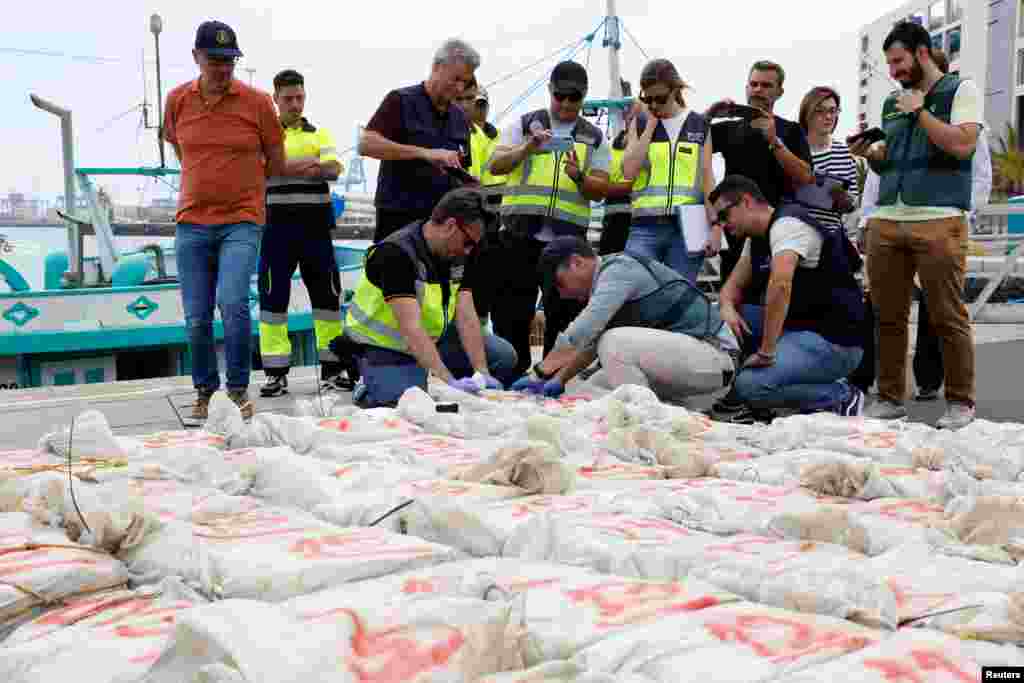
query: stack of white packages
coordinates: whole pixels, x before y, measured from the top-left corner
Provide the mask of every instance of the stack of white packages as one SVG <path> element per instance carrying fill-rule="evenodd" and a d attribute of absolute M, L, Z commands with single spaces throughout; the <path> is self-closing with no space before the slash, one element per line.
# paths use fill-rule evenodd
<path fill-rule="evenodd" d="M 766 426 L 732 426 L 660 401 L 647 389 L 636 387 L 550 399 L 490 390 L 474 396 L 435 385 L 407 392 L 396 409 L 358 410 L 333 398 L 298 402 L 294 416 L 261 414 L 247 424 L 231 401 L 217 394 L 205 430 L 116 437 L 102 414 L 90 410 L 42 439 L 37 450 L 0 451 L 0 681 L 271 683 L 301 681 L 384 683 L 649 683 L 697 681 L 911 681 L 924 683 L 979 680 L 982 667 L 1024 664 L 1024 425 L 978 422 L 959 432 L 939 432 L 925 426 L 822 415 L 788 417 Z M 437 412 L 437 402 L 458 402 L 459 412 Z"/>

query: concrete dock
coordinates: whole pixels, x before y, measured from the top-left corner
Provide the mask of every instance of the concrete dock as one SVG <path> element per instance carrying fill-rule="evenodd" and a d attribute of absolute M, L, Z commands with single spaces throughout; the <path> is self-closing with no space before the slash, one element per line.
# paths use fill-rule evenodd
<path fill-rule="evenodd" d="M 73 417 L 88 409 L 96 409 L 104 413 L 116 434 L 135 435 L 183 429 L 182 417 L 187 417 L 195 397 L 190 377 L 171 377 L 146 380 L 0 391 L 0 449 L 33 448 L 42 435 L 70 422 Z M 977 416 L 988 420 L 1024 422 L 1024 325 L 977 324 L 975 328 L 977 348 Z M 293 413 L 295 399 L 315 398 L 317 394 L 316 367 L 293 368 L 289 376 L 290 392 L 287 396 L 268 399 L 260 397 L 258 389 L 264 381 L 263 372 L 253 372 L 249 394 L 257 412 Z M 941 400 L 929 403 L 907 402 L 911 420 L 932 424 L 943 413 L 945 403 Z M 693 401 L 693 408 L 705 409 L 714 401 L 714 396 Z"/>

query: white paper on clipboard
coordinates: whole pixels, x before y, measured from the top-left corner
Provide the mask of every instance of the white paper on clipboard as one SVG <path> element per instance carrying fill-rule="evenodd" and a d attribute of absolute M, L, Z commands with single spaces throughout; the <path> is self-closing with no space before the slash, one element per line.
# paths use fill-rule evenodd
<path fill-rule="evenodd" d="M 703 251 L 708 242 L 711 228 L 704 205 L 692 205 L 688 206 L 675 206 L 676 219 L 688 252 L 696 252 Z"/>

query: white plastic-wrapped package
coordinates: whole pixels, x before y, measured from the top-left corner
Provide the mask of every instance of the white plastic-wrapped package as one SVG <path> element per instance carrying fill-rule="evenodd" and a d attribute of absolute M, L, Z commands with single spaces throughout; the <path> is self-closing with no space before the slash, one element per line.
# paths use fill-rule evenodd
<path fill-rule="evenodd" d="M 828 450 L 816 449 L 797 449 L 781 451 L 761 456 L 751 460 L 743 460 L 732 462 L 721 462 L 715 466 L 714 475 L 720 478 L 725 479 L 780 486 L 800 484 L 802 472 L 807 468 L 827 463 L 844 463 L 857 464 L 864 461 L 853 456 Z"/>
<path fill-rule="evenodd" d="M 316 455 L 317 450 L 398 438 L 423 431 L 389 411 L 384 415 L 370 411 L 358 411 L 347 417 L 335 418 L 294 417 L 271 413 L 256 414 L 248 424 L 243 420 L 239 408 L 222 392 L 216 392 L 211 400 L 205 430 L 224 437 L 229 448 L 288 446 L 297 453 Z"/>
<path fill-rule="evenodd" d="M 768 681 L 795 671 L 816 671 L 823 665 L 874 645 L 881 636 L 878 632 L 844 621 L 817 615 L 800 614 L 748 603 L 735 603 L 665 619 L 655 624 L 623 631 L 588 648 L 574 658 L 573 662 L 586 672 L 615 674 L 617 680 L 634 680 L 652 683 L 683 683 Z"/>
<path fill-rule="evenodd" d="M 606 497 L 602 492 L 589 491 L 568 495 L 542 495 L 495 499 L 472 499 L 464 501 L 454 498 L 427 497 L 421 498 L 390 517 L 390 528 L 397 524 L 408 534 L 446 545 L 477 557 L 501 555 L 506 542 L 515 530 L 535 517 L 550 512 L 562 514 L 599 509 Z"/>
<path fill-rule="evenodd" d="M 525 493 L 516 487 L 502 486 L 433 478 L 400 483 L 391 488 L 362 492 L 346 492 L 340 502 L 320 505 L 314 507 L 314 514 L 321 519 L 340 526 L 367 526 L 407 502 L 415 500 L 422 501 L 437 500 L 442 505 L 451 505 L 455 501 L 468 501 L 483 502 L 523 497 Z M 410 517 L 417 515 L 417 509 L 405 508 L 379 521 L 378 526 L 398 532 L 408 530 Z M 414 528 L 422 530 L 421 526 L 413 524 Z"/>
<path fill-rule="evenodd" d="M 0 679 L 22 683 L 72 680 L 83 683 L 121 683 L 127 681 L 146 680 L 151 667 L 174 641 L 175 621 L 203 600 L 175 579 L 168 579 L 157 586 L 131 591 L 110 591 L 94 596 L 68 600 L 21 627 L 5 642 L 0 661 Z"/>
<path fill-rule="evenodd" d="M 868 459 L 874 462 L 895 465 L 910 466 L 914 465 L 916 452 L 929 446 L 937 437 L 937 432 L 932 427 L 917 423 L 891 423 L 883 429 L 878 429 L 878 423 L 866 420 L 865 429 L 845 436 L 828 436 L 820 437 L 813 441 L 811 447 L 836 451 Z"/>
<path fill-rule="evenodd" d="M 889 428 L 888 423 L 860 418 L 851 418 L 841 417 L 831 413 L 817 413 L 807 415 L 799 414 L 773 420 L 770 425 L 762 426 L 748 432 L 743 439 L 771 453 L 799 449 L 812 448 L 821 438 L 843 438 L 869 431 L 882 431 Z"/>
<path fill-rule="evenodd" d="M 1019 424 L 1007 423 L 996 423 L 983 420 L 977 420 L 963 430 L 938 433 L 929 445 L 936 452 L 934 460 L 945 469 L 964 472 L 980 479 L 993 479 L 1005 481 L 1020 481 L 1024 476 L 1024 431 Z"/>
<path fill-rule="evenodd" d="M 250 483 L 246 492 L 270 505 L 288 506 L 311 511 L 318 505 L 336 502 L 344 499 L 346 488 L 337 477 L 331 475 L 339 469 L 335 463 L 297 454 L 287 447 L 254 449 L 254 464 L 244 470 L 243 477 Z"/>
<path fill-rule="evenodd" d="M 621 631 L 677 615 L 740 600 L 736 596 L 698 580 L 671 582 L 649 581 L 602 574 L 566 565 L 526 562 L 510 559 L 487 558 L 436 566 L 349 585 L 289 601 L 288 606 L 316 607 L 319 603 L 351 600 L 355 596 L 377 596 L 383 602 L 401 594 L 403 599 L 430 599 L 440 596 L 481 598 L 505 602 L 512 606 L 512 622 L 523 629 L 521 647 L 526 665 L 569 657 L 590 645 Z"/>
<path fill-rule="evenodd" d="M 927 683 L 976 683 L 982 680 L 981 666 L 1019 666 L 1024 664 L 1024 653 L 1018 648 L 999 646 L 987 643 L 965 641 L 937 632 L 924 629 L 905 629 L 890 637 L 851 654 L 798 674 L 779 678 L 779 683 L 807 683 L 825 681 L 842 681 L 852 683 L 892 683 L 900 681 Z"/>
<path fill-rule="evenodd" d="M 138 456 L 142 449 L 142 444 L 136 439 L 117 437 L 113 434 L 106 417 L 98 410 L 87 410 L 76 417 L 73 422 L 41 437 L 38 447 L 41 451 L 66 460 L 70 446 L 72 457 L 108 460 L 130 460 Z"/>
<path fill-rule="evenodd" d="M 71 542 L 62 530 L 38 525 L 29 515 L 19 512 L 0 513 L 0 637 L 11 626 L 21 620 L 35 616 L 41 608 L 71 597 L 87 595 L 127 584 L 128 572 L 123 564 L 103 551 Z"/>
<path fill-rule="evenodd" d="M 645 482 L 663 480 L 668 476 L 667 469 L 659 466 L 648 466 L 624 462 L 607 453 L 595 455 L 589 462 L 575 466 L 576 486 L 578 490 L 593 489 L 615 489 L 620 487 L 623 482 Z"/>
<path fill-rule="evenodd" d="M 492 440 L 468 441 L 446 436 L 423 434 L 380 442 L 318 451 L 315 456 L 338 463 L 371 462 L 381 464 L 391 463 L 395 465 L 431 470 L 435 476 L 446 476 L 460 468 L 479 464 L 488 460 L 505 442 Z"/>
<path fill-rule="evenodd" d="M 715 479 L 698 479 L 657 482 L 617 494 L 613 500 L 614 504 L 622 506 L 622 511 L 662 516 L 694 529 L 725 535 L 759 530 L 766 519 L 781 513 L 797 514 L 815 511 L 820 505 L 818 498 L 796 486 L 771 486 Z M 704 485 L 691 485 L 697 481 Z"/>
<path fill-rule="evenodd" d="M 382 464 L 369 461 L 362 462 L 333 463 L 327 475 L 337 480 L 346 491 L 354 494 L 390 488 L 406 482 L 436 479 L 436 473 L 432 468 L 414 467 L 404 465 Z"/>
<path fill-rule="evenodd" d="M 1024 568 L 977 561 L 943 554 L 922 543 L 908 543 L 864 563 L 862 570 L 870 573 L 887 583 L 896 597 L 901 623 L 951 608 L 970 603 L 960 600 L 965 596 L 987 592 L 1012 593 L 1024 585 Z"/>
<path fill-rule="evenodd" d="M 996 593 L 990 592 L 958 596 L 935 610 L 933 616 L 926 616 L 914 622 L 914 626 L 939 630 L 965 640 L 976 640 L 1017 645 L 1024 643 L 1024 593 Z"/>
<path fill-rule="evenodd" d="M 195 582 L 205 594 L 220 598 L 248 598 L 277 601 L 351 581 L 374 577 L 396 571 L 448 561 L 457 558 L 453 549 L 378 528 L 343 528 L 328 524 L 300 511 L 248 503 L 217 509 L 213 506 L 194 512 L 192 524 L 172 523 L 141 546 L 121 555 L 132 571 L 145 577 L 179 575 Z"/>
<path fill-rule="evenodd" d="M 703 563 L 693 569 L 691 575 L 739 595 L 753 602 L 780 607 L 796 611 L 847 619 L 872 628 L 896 629 L 899 622 L 899 614 L 895 596 L 888 585 L 868 572 L 861 571 L 859 563 L 851 563 L 834 554 L 811 563 L 798 563 L 794 566 L 781 568 L 752 558 L 734 559 L 712 563 Z"/>
<path fill-rule="evenodd" d="M 515 642 L 509 643 L 508 606 L 474 600 L 440 599 L 424 601 L 322 603 L 305 611 L 236 599 L 194 609 L 177 621 L 175 645 L 154 666 L 149 680 L 156 683 L 198 680 L 216 666 L 234 670 L 248 683 L 291 681 L 390 681 L 396 683 L 421 683 L 449 681 L 471 681 L 502 669 L 515 654 Z"/>
<path fill-rule="evenodd" d="M 557 562 L 589 567 L 601 572 L 659 580 L 677 580 L 687 577 L 696 566 L 734 559 L 754 558 L 765 566 L 777 570 L 828 561 L 857 562 L 863 557 L 841 546 L 790 540 L 741 533 L 727 538 L 693 530 L 663 518 L 611 513 L 591 512 L 586 514 L 542 515 L 517 529 L 505 546 L 504 556 L 533 560 Z"/>
<path fill-rule="evenodd" d="M 114 506 L 125 501 L 133 499 L 140 501 L 143 510 L 154 515 L 162 521 L 173 520 L 186 520 L 190 518 L 195 507 L 213 498 L 227 495 L 218 489 L 193 486 L 174 479 L 124 479 L 105 482 L 89 489 L 95 498 L 107 505 Z"/>
<path fill-rule="evenodd" d="M 925 525 L 880 514 L 861 514 L 855 506 L 830 504 L 804 511 L 787 511 L 771 515 L 761 527 L 764 533 L 794 540 L 807 540 L 838 544 L 868 556 L 877 556 L 905 543 L 924 542 L 930 533 Z M 876 503 L 892 499 L 879 499 Z"/>

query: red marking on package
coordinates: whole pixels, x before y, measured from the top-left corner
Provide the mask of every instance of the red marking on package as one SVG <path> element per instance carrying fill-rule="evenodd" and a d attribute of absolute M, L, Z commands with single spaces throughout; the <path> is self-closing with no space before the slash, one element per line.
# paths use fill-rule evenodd
<path fill-rule="evenodd" d="M 418 680 L 424 674 L 448 664 L 465 643 L 465 637 L 455 626 L 434 623 L 418 627 L 414 624 L 402 624 L 385 628 L 371 629 L 356 611 L 348 608 L 339 608 L 316 614 L 304 615 L 304 619 L 315 621 L 334 620 L 343 614 L 352 621 L 354 632 L 351 639 L 352 655 L 346 659 L 349 669 L 361 683 L 401 683 Z"/>
<path fill-rule="evenodd" d="M 304 525 L 293 525 L 288 515 L 262 510 L 252 510 L 239 513 L 222 516 L 210 521 L 195 525 L 193 535 L 213 541 L 234 541 L 242 539 L 253 539 L 279 536 L 310 531 L 311 527 Z"/>
<path fill-rule="evenodd" d="M 288 547 L 288 551 L 307 560 L 334 559 L 359 559 L 363 560 L 404 558 L 411 559 L 435 555 L 435 548 L 408 542 L 408 537 L 400 536 L 376 529 L 354 529 L 343 533 L 312 536 L 297 541 Z"/>
<path fill-rule="evenodd" d="M 17 550 L 0 557 L 0 576 L 9 577 L 40 570 L 58 567 L 94 567 L 112 564 L 114 560 L 100 561 L 92 557 L 84 557 L 85 553 L 80 551 L 61 549 L 39 549 L 35 550 Z"/>
<path fill-rule="evenodd" d="M 705 623 L 705 628 L 722 642 L 734 642 L 745 645 L 756 655 L 777 664 L 793 663 L 821 652 L 849 653 L 859 650 L 873 643 L 873 639 L 828 628 L 819 628 L 814 625 L 794 619 L 764 614 L 737 614 L 732 619 L 710 620 Z"/>
<path fill-rule="evenodd" d="M 596 626 L 603 628 L 641 623 L 664 616 L 683 612 L 694 611 L 717 605 L 719 600 L 711 595 L 687 599 L 685 588 L 680 582 L 653 583 L 624 580 L 611 580 L 594 586 L 564 591 L 566 596 L 579 605 L 593 604 L 597 608 L 600 618 Z"/>
<path fill-rule="evenodd" d="M 510 504 L 512 511 L 510 515 L 514 518 L 520 518 L 546 512 L 561 512 L 565 513 L 585 511 L 592 507 L 593 501 L 587 498 L 574 498 L 566 496 L 544 496 L 532 497 L 525 501 Z"/>
<path fill-rule="evenodd" d="M 209 433 L 178 430 L 157 433 L 140 437 L 144 447 L 148 449 L 157 449 L 169 447 L 188 446 L 204 446 L 222 449 L 226 446 L 226 439 L 222 436 Z"/>
<path fill-rule="evenodd" d="M 652 543 L 670 543 L 678 538 L 692 535 L 690 531 L 686 528 L 668 521 L 655 518 L 634 518 L 611 514 L 595 515 L 585 522 L 585 526 L 600 531 L 605 534 L 633 542 Z"/>
<path fill-rule="evenodd" d="M 971 671 L 966 671 L 940 651 L 929 649 L 915 649 L 910 651 L 909 655 L 902 658 L 893 657 L 865 659 L 862 664 L 865 669 L 871 669 L 879 671 L 887 682 L 894 683 L 905 681 L 909 683 L 928 683 L 939 680 L 935 674 L 942 671 L 949 676 L 943 676 L 942 680 L 957 681 L 964 683 L 973 683 L 980 680 L 980 670 L 973 662 L 969 664 Z"/>

